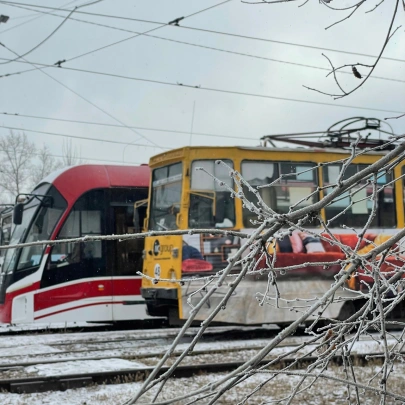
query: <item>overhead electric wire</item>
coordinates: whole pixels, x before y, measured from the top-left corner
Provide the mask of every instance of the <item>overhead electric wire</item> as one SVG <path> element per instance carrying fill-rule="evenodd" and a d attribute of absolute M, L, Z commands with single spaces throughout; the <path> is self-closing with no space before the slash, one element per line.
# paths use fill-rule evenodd
<path fill-rule="evenodd" d="M 125 124 L 115 117 L 103 109 L 81 95 L 72 89 L 53 77 L 34 65 L 32 62 L 27 62 L 29 63 L 38 70 L 70 91 L 102 112 L 112 118 L 116 121 L 125 126 Z M 176 20 L 166 23 L 161 26 L 148 31 L 149 32 L 153 31 L 176 22 L 176 21 L 191 17 L 197 15 L 206 11 L 230 2 L 234 0 L 226 0 L 221 2 L 188 15 L 183 17 L 181 17 Z M 135 133 L 142 138 L 148 141 L 157 147 L 160 147 L 156 143 L 148 139 L 144 136 L 132 128 L 126 127 L 130 130 Z M 1 47 L 2 46 L 17 56 L 26 61 L 26 60 L 17 53 L 2 43 L 0 43 Z M 88 5 L 93 4 L 103 0 L 95 0 L 94 2 L 85 4 Z M 133 37 L 140 36 L 137 35 Z M 102 48 L 105 49 L 105 47 Z"/>
<path fill-rule="evenodd" d="M 86 157 L 81 157 L 77 159 L 84 160 L 86 160 L 100 162 L 118 163 L 121 165 L 129 166 L 133 164 L 135 164 L 139 165 L 147 163 L 147 162 L 144 161 L 142 162 L 135 161 L 131 162 L 124 162 L 117 160 L 106 159 L 102 159 Z M 60 158 L 64 158 L 64 156 L 62 155 L 52 155 L 50 154 L 49 156 Z"/>
<path fill-rule="evenodd" d="M 70 17 L 77 9 L 91 5 L 102 1 L 104 0 L 96 0 L 91 3 L 87 3 L 77 6 L 73 9 L 71 11 L 55 29 L 40 42 L 28 51 L 20 55 L 16 58 L 13 60 L 1 63 L 0 64 L 1 65 L 10 63 L 23 58 L 37 49 L 51 38 L 66 22 Z"/>
<path fill-rule="evenodd" d="M 138 33 L 130 37 L 125 38 L 121 40 L 117 41 L 111 43 L 84 53 L 77 55 L 74 57 L 64 60 L 64 62 L 69 62 L 77 59 L 111 47 L 135 38 L 154 31 L 169 25 L 176 21 L 175 19 L 173 22 L 161 23 L 160 27 L 156 27 L 142 33 Z M 221 2 L 209 7 L 203 9 L 188 15 L 180 18 L 182 20 L 189 18 L 196 15 L 227 3 L 228 3 L 234 0 L 225 0 Z M 71 11 L 68 17 L 72 14 L 73 11 Z M 65 10 L 59 9 L 57 11 L 63 11 Z M 12 5 L 12 3 L 4 3 L 8 4 Z"/>
<path fill-rule="evenodd" d="M 116 160 L 104 159 L 85 157 L 80 156 L 76 159 L 81 160 L 86 160 L 104 162 L 114 163 L 118 163 L 121 165 L 130 166 L 128 165 L 136 164 L 141 165 L 139 164 L 144 164 L 145 162 L 124 162 Z M 48 156 L 53 157 L 59 158 L 63 158 L 66 156 L 62 155 L 48 154 Z M 37 156 L 41 156 L 43 154 L 36 152 L 35 153 L 31 153 L 31 155 Z M 9 150 L 3 150 L 5 149 L 1 150 L 0 149 L 0 153 L 5 151 L 9 152 Z"/>
<path fill-rule="evenodd" d="M 329 48 L 283 41 L 251 36 L 220 31 L 180 25 L 175 27 L 177 28 L 186 29 L 210 33 L 218 35 L 222 35 L 252 40 L 261 41 L 286 45 L 333 52 L 367 57 L 376 58 L 378 55 L 364 54 L 366 53 L 353 52 Z M 109 14 L 94 13 L 81 11 L 77 11 L 77 14 L 82 14 L 100 17 L 125 20 L 160 25 L 166 24 L 165 23 L 156 21 L 140 19 L 129 17 L 117 16 Z M 25 6 L 66 12 L 70 12 L 70 10 L 46 6 L 36 5 L 25 3 L 4 1 L 6 0 L 0 0 L 1 3 L 16 7 L 21 6 Z M 405 59 L 392 58 L 383 56 L 379 59 L 389 60 L 399 62 L 405 62 Z"/>
<path fill-rule="evenodd" d="M 70 17 L 73 14 L 74 10 L 71 11 L 71 12 L 50 34 L 39 43 L 32 48 L 28 51 L 9 61 L 0 63 L 0 65 L 2 65 L 17 61 L 18 60 L 23 58 L 37 49 L 52 37 L 65 23 Z"/>
<path fill-rule="evenodd" d="M 87 124 L 89 125 L 104 126 L 122 128 L 126 128 L 126 126 L 116 124 L 100 123 L 101 122 L 84 121 L 68 119 L 47 117 L 37 116 L 15 113 L 0 112 L 0 115 L 3 115 L 11 117 L 19 117 L 36 119 L 40 119 L 50 121 L 71 122 L 69 123 Z M 135 129 L 159 132 L 172 133 L 177 133 L 181 134 L 190 135 L 190 131 L 172 130 L 174 129 L 158 128 L 147 127 L 137 126 L 128 126 Z M 193 131 L 193 135 L 200 136 L 229 138 L 233 139 L 252 140 L 252 138 L 227 135 L 197 132 Z"/>
<path fill-rule="evenodd" d="M 190 85 L 177 82 L 178 83 L 135 77 L 133 77 L 115 74 L 82 69 L 65 67 L 66 66 L 57 67 L 53 65 L 45 65 L 33 62 L 28 62 L 35 66 L 35 65 L 42 66 L 46 66 L 54 68 L 80 72 L 85 73 L 117 78 L 122 79 L 158 84 L 168 86 L 172 86 L 212 92 L 236 95 L 241 96 L 258 97 L 258 98 L 279 100 L 326 106 L 342 108 L 360 109 L 361 110 L 385 112 L 399 114 L 403 114 L 403 111 L 391 110 L 368 107 L 357 106 L 342 104 L 338 104 L 314 101 L 291 98 L 246 92 L 234 90 L 230 90 L 207 87 L 204 87 L 200 85 Z M 46 74 L 42 69 L 41 71 Z"/>
<path fill-rule="evenodd" d="M 57 12 L 55 11 L 43 13 L 43 15 L 38 15 L 38 11 L 36 10 L 23 7 L 18 7 L 21 8 L 29 10 L 34 11 L 36 12 L 34 14 L 24 15 L 26 16 L 13 17 L 13 21 L 17 19 L 30 17 L 35 16 L 35 17 L 16 25 L 10 27 L 4 30 L 0 31 L 0 35 L 15 29 L 19 27 L 41 18 L 45 15 L 54 15 L 61 18 L 65 18 L 64 17 L 59 15 L 53 14 Z M 60 8 L 67 6 L 75 2 L 80 1 L 78 0 L 74 0 L 60 6 Z"/>
<path fill-rule="evenodd" d="M 169 23 L 164 23 L 159 27 L 154 28 L 143 33 L 138 33 L 132 36 L 106 45 L 84 53 L 68 59 L 66 59 L 66 63 L 77 59 L 97 52 L 116 45 L 127 41 L 142 35 L 147 34 L 156 30 L 172 24 L 174 22 L 167 22 Z M 201 10 L 180 18 L 182 20 L 197 15 L 201 13 L 222 5 L 230 2 L 234 0 L 225 0 L 221 2 L 214 5 Z"/>
<path fill-rule="evenodd" d="M 97 109 L 116 121 L 125 126 L 131 131 L 142 138 L 146 140 L 154 145 L 159 148 L 159 145 L 149 139 L 137 131 L 127 126 L 120 120 L 97 105 L 63 83 L 39 68 L 36 67 L 34 63 L 29 62 L 22 58 L 24 60 L 39 70 L 48 77 L 77 96 Z M 19 55 L 2 43 L 0 41 L 0 46 L 2 46 L 11 52 L 18 56 Z"/>
<path fill-rule="evenodd" d="M 316 66 L 300 63 L 287 61 L 250 54 L 218 48 L 205 45 L 197 44 L 179 40 L 143 33 L 144 36 L 165 41 L 176 43 L 224 53 L 256 59 L 264 60 L 272 62 L 320 70 L 331 72 L 330 68 Z M 142 33 L 130 30 L 108 25 L 71 17 L 70 20 L 111 29 L 136 34 L 140 34 Z M 405 83 L 405 80 L 376 76 L 371 75 L 370 78 L 375 79 L 391 81 L 402 83 Z M 28 69 L 7 74 L 7 77 L 14 75 L 25 73 L 35 70 L 36 69 Z M 36 11 L 46 15 L 50 15 L 56 17 L 65 18 L 53 12 Z M 339 71 L 337 73 L 353 75 L 352 71 Z M 34 10 L 26 7 L 20 7 L 29 10 Z M 65 59 L 64 63 L 70 61 Z"/>
<path fill-rule="evenodd" d="M 128 142 L 120 141 L 116 141 L 104 139 L 90 138 L 76 135 L 57 133 L 59 132 L 52 132 L 35 130 L 17 127 L 6 126 L 4 125 L 0 125 L 0 129 L 2 128 L 6 129 L 19 131 L 24 132 L 29 132 L 55 136 L 68 138 L 79 139 L 89 141 L 109 143 L 115 144 L 128 145 Z M 156 147 L 151 145 L 145 144 L 134 143 L 130 143 L 131 146 L 135 146 L 151 148 L 155 149 Z M 159 149 L 164 149 L 168 150 L 172 148 L 168 147 L 159 147 Z"/>

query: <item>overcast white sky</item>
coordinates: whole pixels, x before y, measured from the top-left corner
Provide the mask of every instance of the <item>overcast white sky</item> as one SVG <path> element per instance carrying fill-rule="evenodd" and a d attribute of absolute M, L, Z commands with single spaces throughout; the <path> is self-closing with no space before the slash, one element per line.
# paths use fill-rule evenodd
<path fill-rule="evenodd" d="M 45 69 L 46 75 L 37 70 L 1 78 L 0 112 L 17 113 L 21 116 L 0 115 L 0 124 L 7 127 L 20 128 L 41 147 L 44 142 L 54 155 L 62 155 L 63 137 L 32 132 L 27 130 L 42 131 L 98 139 L 94 141 L 70 138 L 84 160 L 90 163 L 147 163 L 150 156 L 171 148 L 189 145 L 257 145 L 264 134 L 323 130 L 339 120 L 355 116 L 383 118 L 405 110 L 405 43 L 403 26 L 396 34 L 383 55 L 403 61 L 382 60 L 373 75 L 393 80 L 371 79 L 356 93 L 337 101 L 327 96 L 309 91 L 302 86 L 307 85 L 325 91 L 338 91 L 332 77 L 325 79 L 326 71 L 197 47 L 142 35 L 124 42 L 70 61 L 77 56 L 136 34 L 80 22 L 70 19 L 41 46 L 24 58 L 31 62 L 49 64 L 65 59 L 64 67 L 81 69 L 156 81 L 201 86 L 201 89 L 124 79 L 56 68 Z M 324 28 L 344 16 L 348 12 L 335 12 L 313 0 L 300 8 L 298 2 L 269 5 L 250 5 L 234 0 L 182 20 L 179 25 L 241 35 L 372 55 L 377 55 L 386 35 L 394 6 L 393 2 L 384 2 L 374 13 L 364 13 L 379 1 L 367 1 L 352 18 L 328 30 Z M 372 58 L 298 46 L 234 37 L 172 26 L 163 26 L 150 34 L 164 38 L 272 59 L 327 68 L 323 52 L 337 65 L 356 62 L 372 64 Z M 176 18 L 192 14 L 221 2 L 221 0 L 105 0 L 78 11 L 167 23 Z M 62 22 L 62 18 L 10 6 L 0 1 L 0 14 L 11 17 L 6 24 L 0 24 L 0 42 L 18 54 L 24 54 L 40 43 Z M 155 24 L 74 13 L 71 17 L 141 33 L 160 26 Z M 19 0 L 23 3 L 70 9 L 89 1 Z M 31 69 L 30 64 L 15 62 L 0 65 L 0 75 Z M 135 129 L 136 133 L 125 127 L 103 126 L 56 121 L 49 118 L 141 127 L 164 130 Z M 347 89 L 359 82 L 352 75 L 340 75 Z M 397 133 L 403 133 L 405 118 L 390 121 Z M 207 90 L 203 88 L 249 93 L 263 96 L 229 94 Z M 16 56 L 5 48 L 0 48 L 0 58 L 12 59 Z M 404 22 L 401 7 L 394 27 Z M 268 96 L 303 100 L 299 102 L 267 98 Z M 0 128 L 0 134 L 7 134 L 10 129 Z M 123 144 L 106 143 L 102 140 L 118 141 Z M 48 119 L 26 118 L 24 114 Z M 342 6 L 342 2 L 335 1 L 330 4 Z M 35 8 L 39 11 L 51 12 L 45 8 Z M 56 12 L 65 17 L 67 12 Z M 312 104 L 307 101 L 332 105 Z"/>

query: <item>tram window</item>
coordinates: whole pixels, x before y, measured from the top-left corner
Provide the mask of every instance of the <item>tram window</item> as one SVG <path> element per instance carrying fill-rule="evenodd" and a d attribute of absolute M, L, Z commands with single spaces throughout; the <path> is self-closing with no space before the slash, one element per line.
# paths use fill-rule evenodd
<path fill-rule="evenodd" d="M 175 164 L 156 169 L 152 172 L 152 193 L 150 213 L 150 229 L 157 230 L 172 230 L 177 228 L 177 225 L 176 221 L 180 203 L 182 186 L 182 163 L 177 163 Z"/>
<path fill-rule="evenodd" d="M 57 191 L 55 188 L 52 187 L 47 194 L 52 198 L 48 199 L 49 203 L 41 206 L 37 214 L 28 231 L 24 242 L 27 243 L 50 239 L 51 234 L 59 218 L 66 208 L 66 203 L 62 196 Z M 17 271 L 21 271 L 31 267 L 39 266 L 44 250 L 44 245 L 39 245 L 37 246 L 29 246 L 22 249 L 19 258 L 17 266 Z M 29 221 L 30 216 L 28 211 L 35 210 L 34 206 L 27 211 L 27 216 L 24 211 L 23 224 L 25 219 L 25 215 Z"/>
<path fill-rule="evenodd" d="M 377 205 L 377 212 L 371 223 L 371 227 L 378 228 L 388 228 L 395 227 L 396 223 L 394 193 L 394 186 L 389 184 L 392 180 L 392 174 L 383 172 L 377 174 L 377 183 L 378 189 L 376 202 L 372 198 L 373 188 L 372 184 L 367 183 L 368 178 L 360 182 L 355 187 L 338 197 L 330 204 L 325 208 L 326 218 L 330 223 L 330 227 L 339 227 L 343 225 L 351 227 L 363 227 L 367 222 L 376 203 Z M 325 194 L 330 193 L 337 182 L 339 178 L 342 168 L 342 164 L 325 165 L 323 169 L 324 186 L 332 186 L 325 189 Z M 361 164 L 353 164 L 348 166 L 343 176 L 343 180 L 347 179 L 367 167 L 367 165 Z M 370 175 L 369 180 L 374 178 Z"/>
<path fill-rule="evenodd" d="M 401 170 L 402 178 L 402 183 L 403 187 L 402 189 L 403 193 L 404 209 L 405 207 L 405 166 L 403 166 Z"/>
<path fill-rule="evenodd" d="M 315 165 L 311 164 L 300 163 L 292 162 L 280 162 L 280 171 L 283 176 L 288 180 L 300 182 L 314 182 L 315 177 L 314 172 L 315 174 Z"/>
<path fill-rule="evenodd" d="M 343 168 L 342 164 L 333 164 L 324 166 L 323 175 L 325 184 L 333 184 L 337 182 Z M 367 165 L 357 164 L 352 164 L 345 168 L 345 172 L 343 173 L 342 180 L 346 180 L 354 175 L 359 171 L 364 169 Z"/>
<path fill-rule="evenodd" d="M 53 285 L 77 279 L 84 278 L 103 276 L 107 275 L 105 254 L 103 254 L 104 248 L 102 241 L 88 241 L 90 242 L 58 244 L 53 247 L 47 267 L 42 280 L 42 287 Z M 104 190 L 92 190 L 80 197 L 74 205 L 56 239 L 67 239 L 81 237 L 87 235 L 95 236 L 105 234 L 105 195 Z"/>
<path fill-rule="evenodd" d="M 120 189 L 122 188 L 110 189 L 111 195 L 111 205 L 122 205 L 133 206 L 135 202 L 148 198 L 148 190 L 145 186 L 145 188 L 126 188 Z"/>
<path fill-rule="evenodd" d="M 113 272 L 115 276 L 120 276 L 125 275 L 136 276 L 138 271 L 142 271 L 142 253 L 144 245 L 143 239 L 131 239 L 129 240 L 112 242 L 114 246 L 115 251 L 112 253 L 114 262 L 114 268 Z M 122 234 L 135 233 L 134 220 L 134 206 L 113 206 L 113 217 L 114 221 L 113 228 L 115 234 Z"/>
<path fill-rule="evenodd" d="M 317 188 L 317 184 L 316 165 L 311 163 L 291 162 L 282 162 L 280 165 L 280 170 L 282 177 L 280 181 L 276 183 L 277 197 L 277 213 L 285 213 L 289 212 L 291 206 L 296 209 L 311 205 L 318 201 L 318 194 L 314 193 Z"/>
<path fill-rule="evenodd" d="M 404 205 L 405 208 L 405 166 L 403 166 L 401 170 L 402 170 L 401 173 L 403 177 L 402 176 L 403 185 L 402 189 L 403 193 L 403 197 Z"/>
<path fill-rule="evenodd" d="M 269 185 L 269 184 L 279 177 L 279 168 L 277 163 L 262 161 L 243 161 L 241 167 L 241 173 L 243 178 L 254 188 L 261 186 Z M 270 208 L 276 211 L 277 209 L 276 190 L 274 186 L 267 186 L 269 187 L 258 188 L 259 194 L 265 204 Z M 243 211 L 243 220 L 244 226 L 249 227 L 256 226 L 251 222 L 257 219 L 257 215 L 244 206 Z M 257 201 L 255 194 L 246 187 L 243 188 L 245 196 L 251 203 L 256 203 Z"/>
<path fill-rule="evenodd" d="M 7 245 L 10 243 L 12 224 L 12 217 L 13 216 L 9 215 L 5 217 L 4 217 L 2 221 L 1 236 L 1 244 L 3 245 Z M 5 251 L 6 250 L 2 250 L 1 252 L 0 250 L 0 255 L 4 255 Z"/>
<path fill-rule="evenodd" d="M 132 189 L 126 188 L 124 189 L 114 189 L 110 190 L 111 194 L 111 206 L 117 206 L 126 207 L 127 210 L 124 231 L 121 233 L 137 233 L 141 232 L 144 224 L 144 220 L 146 216 L 148 203 L 147 199 L 148 197 L 148 188 L 134 188 Z M 114 233 L 119 234 L 117 228 Z"/>
<path fill-rule="evenodd" d="M 316 167 L 313 163 L 290 162 L 248 161 L 243 161 L 241 167 L 242 177 L 254 188 L 258 187 L 259 194 L 265 204 L 277 213 L 289 213 L 290 207 L 299 208 L 315 203 L 318 199 L 317 193 L 313 194 L 317 187 Z M 246 208 L 243 209 L 243 218 L 244 226 L 251 227 L 256 225 L 251 222 L 257 219 L 257 215 Z M 244 192 L 247 199 L 251 202 L 256 204 L 257 200 L 255 194 L 244 187 Z"/>
<path fill-rule="evenodd" d="M 191 184 L 190 197 L 189 222 L 189 227 L 194 228 L 232 228 L 235 224 L 235 216 L 234 199 L 230 197 L 230 192 L 223 186 L 206 172 L 210 173 L 221 182 L 229 187 L 233 188 L 233 180 L 229 174 L 230 169 L 221 164 L 215 163 L 215 160 L 198 160 L 191 163 Z M 229 160 L 222 161 L 233 169 L 233 162 Z M 196 170 L 201 167 L 205 170 Z"/>
<path fill-rule="evenodd" d="M 101 211 L 77 210 L 73 209 L 63 227 L 58 237 L 60 239 L 76 238 L 87 235 L 101 235 Z M 100 258 L 102 254 L 101 251 L 101 241 L 92 241 L 79 244 L 70 244 L 70 248 L 65 253 L 73 256 L 77 256 L 78 245 L 81 245 L 82 255 L 88 258 L 95 257 Z M 62 247 L 64 245 L 57 245 Z"/>
<path fill-rule="evenodd" d="M 115 189 L 111 190 L 111 214 L 110 216 L 113 220 L 111 232 L 117 235 L 122 234 L 130 234 L 140 232 L 146 213 L 147 206 L 146 202 L 141 205 L 137 205 L 135 210 L 135 204 L 147 198 L 147 188 L 139 188 L 135 189 Z M 122 241 L 111 241 L 108 245 L 109 249 L 108 253 L 108 257 L 112 257 L 114 267 L 113 272 L 113 276 L 137 276 L 137 272 L 142 270 L 142 252 L 144 247 L 144 243 L 143 239 L 130 239 Z"/>

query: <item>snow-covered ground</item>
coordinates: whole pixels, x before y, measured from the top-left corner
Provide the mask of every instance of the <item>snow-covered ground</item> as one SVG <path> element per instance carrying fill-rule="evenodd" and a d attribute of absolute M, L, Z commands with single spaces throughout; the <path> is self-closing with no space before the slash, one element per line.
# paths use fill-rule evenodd
<path fill-rule="evenodd" d="M 17 377 L 19 370 L 6 370 L 7 363 L 9 367 L 18 361 L 52 361 L 52 363 L 30 365 L 24 368 L 24 374 L 31 376 L 51 376 L 120 370 L 136 370 L 143 366 L 156 364 L 160 356 L 170 346 L 171 336 L 175 330 L 122 331 L 87 333 L 68 333 L 0 336 L 0 364 L 5 368 L 0 372 L 1 378 Z M 132 396 L 141 387 L 140 382 L 126 384 L 94 386 L 61 392 L 50 392 L 30 394 L 22 394 L 0 393 L 0 405 L 23 405 L 56 404 L 61 405 L 120 404 Z M 186 363 L 198 362 L 198 353 L 201 353 L 200 362 L 240 361 L 248 358 L 255 351 L 266 345 L 271 337 L 267 339 L 256 339 L 218 342 L 212 341 L 198 343 L 194 350 L 194 356 L 189 358 Z M 166 397 L 181 395 L 220 378 L 220 374 L 213 374 L 172 380 L 167 385 Z M 227 394 L 219 404 L 231 403 L 238 398 L 249 393 L 254 386 L 268 378 L 268 374 L 252 376 L 237 392 Z M 364 336 L 360 341 L 355 343 L 352 353 L 382 353 L 382 344 L 377 340 L 366 340 Z M 298 336 L 286 340 L 283 347 L 278 347 L 270 353 L 269 358 L 274 358 L 291 350 L 306 339 Z M 276 398 L 297 378 L 290 376 L 279 377 L 273 393 L 266 391 L 267 399 Z M 334 389 L 328 393 L 330 402 L 301 402 L 310 404 L 343 403 L 344 397 L 341 385 L 328 382 Z M 375 366 L 361 368 L 361 374 L 372 376 Z M 315 346 L 309 345 L 299 350 L 300 355 L 310 352 Z M 68 359 L 65 350 L 77 350 L 77 360 L 71 358 L 71 351 Z M 396 370 L 401 377 L 396 384 L 401 384 L 404 367 L 400 366 Z M 248 404 L 260 404 L 263 398 L 251 399 Z M 184 350 L 189 343 L 183 343 L 178 346 L 178 351 Z M 120 353 L 131 355 L 131 359 L 119 358 Z M 100 350 L 88 352 L 89 345 Z M 390 346 L 396 342 L 392 337 L 389 341 Z M 111 358 L 93 359 L 98 356 Z M 152 399 L 149 393 L 146 398 Z M 230 352 L 224 354 L 223 350 Z"/>
<path fill-rule="evenodd" d="M 64 392 L 52 392 L 28 394 L 18 394 L 0 393 L 0 404 L 5 405 L 42 405 L 47 404 L 54 405 L 120 405 L 132 397 L 142 385 L 139 381 L 117 385 L 104 385 L 68 390 Z M 310 390 L 300 393 L 292 403 L 296 404 L 319 405 L 334 405 L 347 404 L 347 386 L 330 380 L 320 379 Z M 301 379 L 299 376 L 285 376 L 281 375 L 271 380 L 246 403 L 250 405 L 268 404 L 277 399 L 286 398 Z M 185 395 L 201 387 L 214 382 L 226 375 L 222 374 L 209 374 L 185 378 L 170 380 L 165 386 L 161 400 Z M 260 384 L 272 377 L 268 374 L 259 374 L 253 376 L 225 394 L 215 404 L 220 405 L 236 404 L 249 394 Z M 389 388 L 401 395 L 404 391 L 405 385 L 403 379 L 405 366 L 399 366 L 390 381 Z M 379 397 L 368 391 L 364 392 L 360 391 L 361 405 L 376 405 L 380 402 Z M 365 382 L 373 376 L 377 370 L 373 367 L 363 367 L 360 371 Z M 343 377 L 341 368 L 334 367 L 327 371 L 326 375 Z M 137 404 L 150 403 L 153 396 L 153 390 L 145 395 Z M 386 404 L 399 404 L 403 402 L 396 402 L 388 396 Z M 356 403 L 354 399 L 354 390 L 350 391 L 352 403 Z M 176 401 L 174 405 L 184 404 L 188 401 Z M 197 404 L 206 404 L 208 400 L 203 400 Z"/>
<path fill-rule="evenodd" d="M 6 334 L 10 332 L 19 332 L 30 331 L 34 332 L 37 331 L 56 330 L 77 329 L 90 328 L 94 328 L 95 324 L 86 322 L 68 322 L 64 323 L 56 323 L 48 324 L 50 323 L 43 324 L 39 323 L 25 324 L 15 325 L 0 323 L 0 334 Z M 103 326 L 103 324 L 97 324 L 97 326 Z M 107 324 L 104 325 L 107 326 Z"/>

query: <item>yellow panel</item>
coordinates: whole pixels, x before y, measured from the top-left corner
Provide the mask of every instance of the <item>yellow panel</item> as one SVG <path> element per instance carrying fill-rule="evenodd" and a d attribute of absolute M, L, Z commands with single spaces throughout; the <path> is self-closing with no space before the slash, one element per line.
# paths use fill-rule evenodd
<path fill-rule="evenodd" d="M 176 282 L 159 281 L 161 279 L 177 279 L 181 278 L 182 239 L 182 236 L 171 236 L 154 236 L 145 238 L 145 249 L 144 268 L 143 273 L 148 276 L 158 280 L 158 284 L 153 284 L 153 282 L 145 278 L 143 279 L 142 286 L 145 287 L 156 286 L 160 288 L 177 288 L 178 286 Z M 173 252 L 176 247 L 177 253 Z"/>
<path fill-rule="evenodd" d="M 186 147 L 159 154 L 152 158 L 149 164 L 152 169 L 177 162 L 183 162 L 183 190 L 178 219 L 179 229 L 187 229 L 188 225 L 189 194 L 190 188 L 190 168 L 192 160 L 211 159 L 233 159 L 234 169 L 240 173 L 241 163 L 245 160 L 282 161 L 316 163 L 314 164 L 334 162 L 340 163 L 349 156 L 348 151 L 335 149 L 309 148 L 295 148 L 239 147 Z M 181 278 L 181 251 L 183 242 L 181 236 L 160 236 L 158 237 L 146 237 L 145 242 L 146 257 L 144 261 L 144 273 L 153 278 Z M 405 227 L 404 210 L 403 179 L 395 181 L 395 191 L 397 227 Z M 143 288 L 175 288 L 178 292 L 180 317 L 183 317 L 181 298 L 181 288 L 179 284 L 174 282 L 160 281 L 156 284 L 151 281 L 144 279 L 142 283 Z M 353 162 L 359 164 L 372 164 L 387 153 L 369 153 L 356 157 Z M 243 229 L 242 216 L 242 204 L 239 199 L 235 199 L 236 221 L 234 229 Z M 323 173 L 321 165 L 318 169 L 318 178 L 321 186 L 323 183 Z M 394 169 L 396 179 L 401 175 L 402 163 Z M 177 257 L 173 257 L 173 246 L 179 249 Z M 155 247 L 157 241 L 161 249 L 157 254 Z M 324 192 L 321 187 L 319 197 L 324 198 Z M 301 194 L 301 190 L 297 190 L 297 199 Z M 323 209 L 321 215 L 325 220 L 325 214 Z M 360 195 L 355 199 L 360 199 Z"/>

